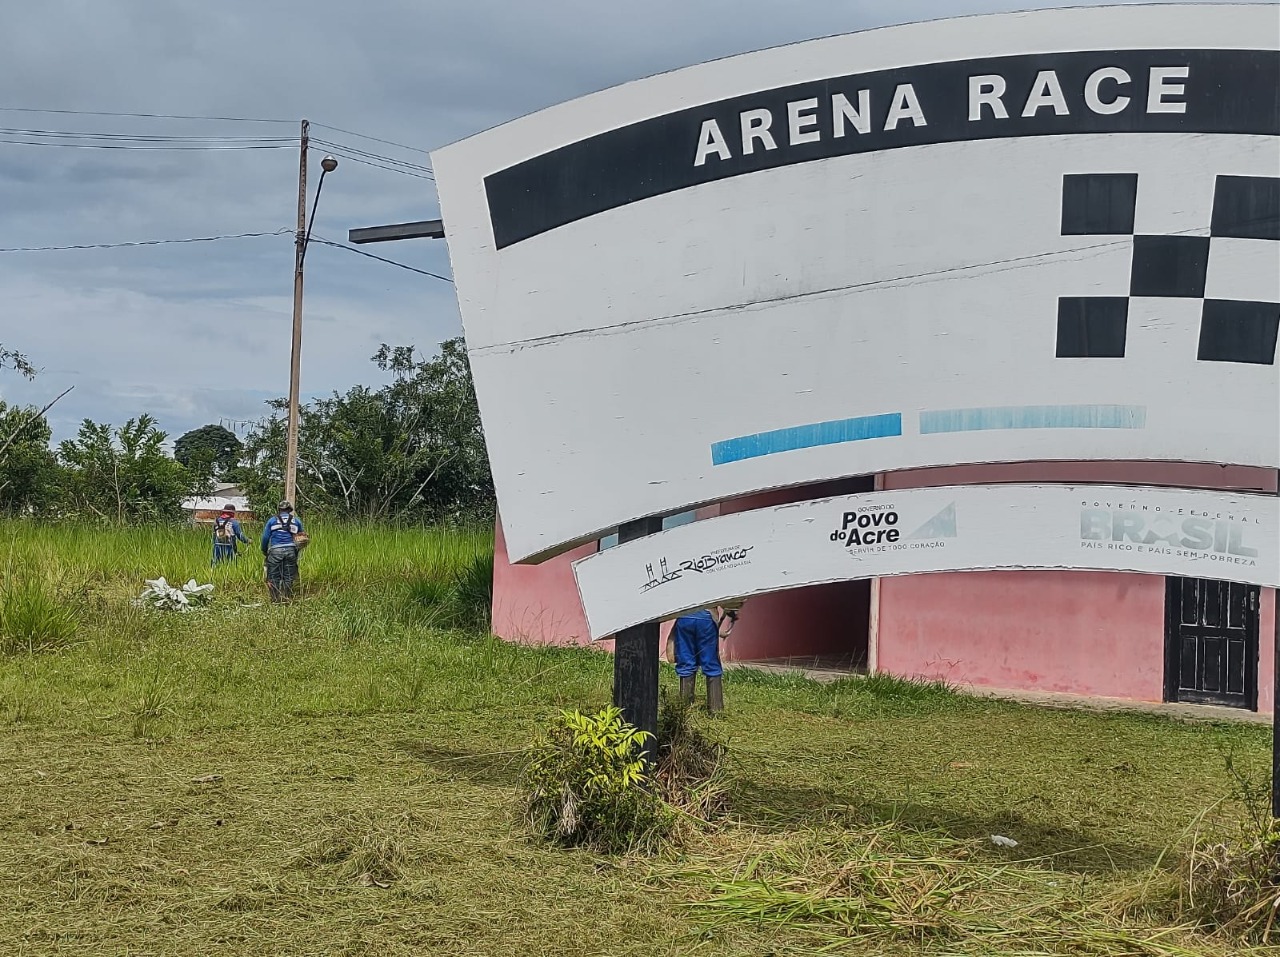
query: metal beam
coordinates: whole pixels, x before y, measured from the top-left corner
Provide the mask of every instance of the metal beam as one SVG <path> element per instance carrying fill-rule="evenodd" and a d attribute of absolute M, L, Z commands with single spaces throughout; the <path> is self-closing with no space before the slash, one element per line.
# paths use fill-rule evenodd
<path fill-rule="evenodd" d="M 441 239 L 445 237 L 444 226 L 442 220 L 430 220 L 353 229 L 349 230 L 349 242 L 357 244 L 427 238 L 434 239 Z"/>

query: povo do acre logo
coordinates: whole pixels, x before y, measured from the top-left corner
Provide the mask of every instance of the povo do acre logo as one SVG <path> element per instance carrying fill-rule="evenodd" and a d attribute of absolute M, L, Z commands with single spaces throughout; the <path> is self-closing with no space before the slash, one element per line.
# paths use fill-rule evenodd
<path fill-rule="evenodd" d="M 947 540 L 957 538 L 956 504 L 952 502 L 922 523 L 918 515 L 913 519 L 908 513 L 906 529 L 916 526 L 910 533 L 904 533 L 902 525 L 903 515 L 897 504 L 881 504 L 864 506 L 842 512 L 839 524 L 829 535 L 830 542 L 842 544 L 851 552 L 869 549 L 880 551 L 946 547 Z"/>
<path fill-rule="evenodd" d="M 841 526 L 830 534 L 830 541 L 841 542 L 850 547 L 877 545 L 883 543 L 895 543 L 900 539 L 901 533 L 897 526 L 899 522 L 899 515 L 893 505 L 876 505 L 857 510 L 843 512 Z"/>

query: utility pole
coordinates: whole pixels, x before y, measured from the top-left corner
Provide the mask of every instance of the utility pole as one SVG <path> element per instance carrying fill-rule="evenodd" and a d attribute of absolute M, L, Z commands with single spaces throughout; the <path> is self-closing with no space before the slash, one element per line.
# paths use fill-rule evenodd
<path fill-rule="evenodd" d="M 295 504 L 299 422 L 300 358 L 302 330 L 303 268 L 307 237 L 307 164 L 309 144 L 309 121 L 304 118 L 301 122 L 297 222 L 292 327 L 292 339 L 288 407 L 287 446 L 284 491 L 285 500 Z"/>

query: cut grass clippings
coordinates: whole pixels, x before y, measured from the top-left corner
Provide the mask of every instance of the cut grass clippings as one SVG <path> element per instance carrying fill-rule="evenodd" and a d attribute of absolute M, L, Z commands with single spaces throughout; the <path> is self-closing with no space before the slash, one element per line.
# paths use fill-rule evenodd
<path fill-rule="evenodd" d="M 1154 716 L 1040 709 L 882 677 L 819 683 L 739 669 L 727 675 L 725 715 L 685 714 L 698 746 L 678 756 L 679 775 L 714 781 L 687 806 L 708 821 L 653 857 L 548 847 L 533 840 L 519 813 L 528 745 L 561 709 L 597 710 L 610 701 L 612 660 L 591 650 L 522 647 L 432 621 L 429 580 L 454 588 L 492 544 L 485 532 L 317 527 L 301 566 L 307 597 L 290 607 L 266 605 L 253 561 L 207 574 L 207 538 L 179 530 L 59 528 L 0 522 L 0 564 L 7 582 L 40 580 L 77 625 L 69 640 L 0 654 L 0 953 L 29 957 L 97 955 L 459 955 L 800 955 L 823 949 L 846 955 L 1230 955 L 1270 953 L 1198 918 L 1185 899 L 1189 834 L 1235 834 L 1242 820 L 1226 768 L 1260 781 L 1270 766 L 1270 729 L 1249 725 L 1177 722 Z M 143 576 L 218 582 L 211 608 L 186 616 L 133 607 Z M 1016 839 L 1016 849 L 995 847 L 992 834 Z"/>
<path fill-rule="evenodd" d="M 1056 869 L 1054 857 L 1032 858 L 997 853 L 989 841 L 958 840 L 944 831 L 917 831 L 889 820 L 837 832 L 799 831 L 765 852 L 730 866 L 719 860 L 715 871 L 696 878 L 709 894 L 692 907 L 713 929 L 743 923 L 800 930 L 820 949 L 861 944 L 891 952 L 969 954 L 1088 954 L 1103 957 L 1178 957 L 1214 951 L 1188 945 L 1195 925 L 1160 925 L 1130 919 L 1124 908 L 1098 894 L 1098 888 L 1067 870 Z M 735 874 L 730 880 L 720 875 L 729 869 Z"/>

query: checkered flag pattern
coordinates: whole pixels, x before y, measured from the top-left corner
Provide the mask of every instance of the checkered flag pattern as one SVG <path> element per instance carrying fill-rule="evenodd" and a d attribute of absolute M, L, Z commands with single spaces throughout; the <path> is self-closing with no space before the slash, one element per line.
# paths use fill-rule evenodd
<path fill-rule="evenodd" d="M 1061 297 L 1058 303 L 1057 356 L 1065 358 L 1115 358 L 1124 357 L 1130 300 L 1137 297 L 1200 299 L 1201 305 L 1198 360 L 1275 365 L 1280 318 L 1280 302 L 1205 298 L 1209 265 L 1216 239 L 1245 240 L 1275 245 L 1267 260 L 1280 269 L 1280 178 L 1220 175 L 1216 178 L 1209 235 L 1135 235 L 1138 176 L 1133 173 L 1089 173 L 1063 176 L 1061 234 L 1069 236 L 1127 236 L 1133 238 L 1129 296 Z"/>

